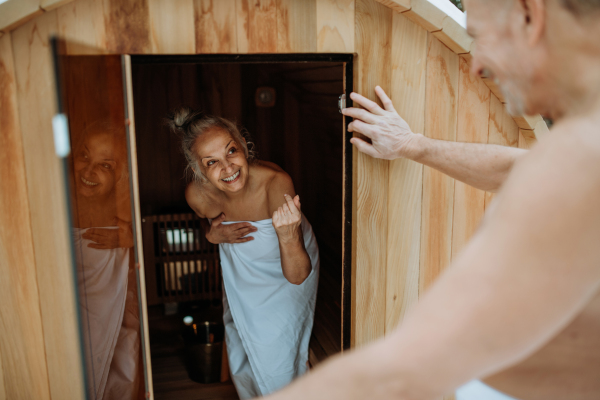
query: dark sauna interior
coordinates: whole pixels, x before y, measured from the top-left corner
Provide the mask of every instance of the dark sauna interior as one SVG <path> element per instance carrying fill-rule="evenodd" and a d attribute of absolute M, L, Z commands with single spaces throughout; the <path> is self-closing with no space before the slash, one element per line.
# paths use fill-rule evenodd
<path fill-rule="evenodd" d="M 303 212 L 312 224 L 320 248 L 321 268 L 314 327 L 310 347 L 310 360 L 313 366 L 341 349 L 342 226 L 343 152 L 343 119 L 337 108 L 337 98 L 343 91 L 344 64 L 327 62 L 251 63 L 191 63 L 171 64 L 140 62 L 133 57 L 132 69 L 141 207 L 153 383 L 156 398 L 233 399 L 238 398 L 223 365 L 221 381 L 225 383 L 199 384 L 189 379 L 184 366 L 184 343 L 181 333 L 183 316 L 193 315 L 195 320 L 221 321 L 221 286 L 217 247 L 205 241 L 198 221 L 185 201 L 184 190 L 189 178 L 185 176 L 185 160 L 180 150 L 178 138 L 164 126 L 163 119 L 169 110 L 184 105 L 234 120 L 250 132 L 260 159 L 276 163 L 292 177 L 296 191 L 301 197 Z"/>

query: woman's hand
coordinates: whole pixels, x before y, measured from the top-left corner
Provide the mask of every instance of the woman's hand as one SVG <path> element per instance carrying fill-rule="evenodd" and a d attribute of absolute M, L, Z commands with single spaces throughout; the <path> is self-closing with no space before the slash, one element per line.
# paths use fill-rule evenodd
<path fill-rule="evenodd" d="M 118 229 L 98 228 L 92 228 L 87 230 L 81 237 L 96 243 L 89 243 L 87 247 L 98 249 L 130 248 L 134 246 L 132 227 L 131 222 L 128 222 L 115 217 L 113 223 L 118 226 Z"/>
<path fill-rule="evenodd" d="M 385 108 L 384 110 L 376 103 L 356 93 L 351 93 L 351 99 L 366 109 L 350 107 L 341 111 L 344 115 L 352 117 L 354 121 L 349 124 L 348 131 L 353 132 L 358 132 L 368 137 L 372 142 L 371 144 L 359 138 L 353 137 L 350 141 L 362 152 L 373 157 L 390 160 L 402 157 L 413 159 L 418 156 L 418 139 L 423 136 L 413 133 L 406 121 L 401 118 L 395 110 L 391 101 L 381 87 L 377 86 L 375 90 Z"/>
<path fill-rule="evenodd" d="M 273 213 L 272 222 L 279 239 L 280 243 L 287 243 L 301 239 L 301 231 L 299 228 L 301 224 L 302 218 L 299 196 L 297 195 L 293 198 L 285 193 L 284 197 L 286 202 Z"/>
<path fill-rule="evenodd" d="M 218 217 L 212 220 L 210 228 L 206 234 L 206 238 L 209 242 L 214 244 L 229 243 L 244 243 L 253 240 L 254 238 L 247 235 L 258 230 L 251 223 L 243 222 L 223 225 L 222 223 L 225 219 L 225 214 L 221 213 Z"/>

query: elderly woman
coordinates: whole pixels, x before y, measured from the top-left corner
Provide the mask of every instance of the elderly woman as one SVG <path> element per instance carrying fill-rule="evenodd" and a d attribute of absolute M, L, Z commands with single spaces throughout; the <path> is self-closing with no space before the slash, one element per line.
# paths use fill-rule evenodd
<path fill-rule="evenodd" d="M 319 260 L 317 243 L 309 223 L 300 211 L 300 202 L 289 175 L 275 164 L 255 160 L 246 140 L 234 124 L 226 119 L 205 115 L 183 107 L 170 116 L 170 127 L 181 135 L 183 152 L 196 179 L 186 189 L 186 200 L 199 217 L 208 219 L 206 237 L 212 243 L 219 244 L 224 286 L 224 320 L 230 368 L 234 383 L 241 398 L 249 398 L 268 394 L 286 385 L 307 370 L 309 340 L 312 327 L 318 279 Z"/>
<path fill-rule="evenodd" d="M 134 399 L 138 398 L 140 349 L 137 292 L 134 268 L 130 269 L 133 243 L 130 213 L 126 144 L 125 134 L 104 121 L 97 121 L 86 129 L 74 149 L 72 177 L 73 230 L 83 335 L 86 354 L 87 389 L 89 399 Z"/>

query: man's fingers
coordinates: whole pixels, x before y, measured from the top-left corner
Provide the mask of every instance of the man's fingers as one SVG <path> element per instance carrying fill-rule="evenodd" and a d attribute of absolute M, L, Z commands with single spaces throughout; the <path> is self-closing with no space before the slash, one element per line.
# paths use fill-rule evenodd
<path fill-rule="evenodd" d="M 211 225 L 212 226 L 216 226 L 222 223 L 225 219 L 225 214 L 223 213 L 221 213 L 218 217 L 212 220 Z"/>
<path fill-rule="evenodd" d="M 238 222 L 240 223 L 229 224 L 228 226 L 234 230 L 238 230 L 240 229 L 253 227 L 253 225 L 247 222 Z"/>
<path fill-rule="evenodd" d="M 362 134 L 370 138 L 370 139 L 374 139 L 373 137 L 374 133 L 373 129 L 374 125 L 368 124 L 360 120 L 354 120 L 349 126 L 349 131 L 353 132 L 357 132 Z"/>
<path fill-rule="evenodd" d="M 353 138 L 350 140 L 353 145 L 356 146 L 359 151 L 364 153 L 372 157 L 377 158 L 378 158 L 378 153 L 371 144 L 368 143 L 361 139 L 357 138 Z"/>
<path fill-rule="evenodd" d="M 376 117 L 371 113 L 364 109 L 351 107 L 343 110 L 342 109 L 342 113 L 346 116 L 361 120 L 367 123 L 372 124 L 376 124 Z"/>
<path fill-rule="evenodd" d="M 357 93 L 353 92 L 350 96 L 352 100 L 356 102 L 363 107 L 368 110 L 372 113 L 378 115 L 383 115 L 384 111 L 378 104 Z"/>
<path fill-rule="evenodd" d="M 382 102 L 383 105 L 386 111 L 392 112 L 396 112 L 396 111 L 393 106 L 393 104 L 391 100 L 380 86 L 376 86 L 375 91 L 378 96 Z"/>

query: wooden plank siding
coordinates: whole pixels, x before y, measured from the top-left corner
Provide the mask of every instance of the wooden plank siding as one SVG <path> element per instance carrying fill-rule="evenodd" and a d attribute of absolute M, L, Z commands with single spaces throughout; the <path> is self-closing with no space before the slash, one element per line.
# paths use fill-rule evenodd
<path fill-rule="evenodd" d="M 356 347 L 383 336 L 385 330 L 385 303 L 387 250 L 388 202 L 388 161 L 372 158 L 354 149 L 354 162 L 353 197 L 356 210 L 353 219 L 354 238 L 352 312 L 354 317 L 352 342 Z M 377 84 L 390 93 L 391 73 L 389 68 L 391 57 L 392 10 L 373 0 L 356 0 L 356 16 L 355 44 L 358 55 L 354 68 L 359 77 L 355 81 L 355 91 L 375 101 L 379 100 L 373 91 Z"/>
<path fill-rule="evenodd" d="M 449 263 L 451 259 L 453 222 L 454 183 L 453 179 L 425 165 L 423 176 L 423 189 L 421 239 L 419 293 L 423 292 Z M 431 138 L 452 141 L 456 141 L 457 131 L 457 120 L 459 63 L 458 56 L 432 35 L 428 35 L 425 126 L 424 135 Z"/>
<path fill-rule="evenodd" d="M 482 81 L 469 73 L 469 65 L 465 59 L 459 57 L 458 117 L 456 141 L 461 142 L 488 143 L 488 138 L 490 107 L 490 90 Z M 455 257 L 468 241 L 477 228 L 485 210 L 485 192 L 459 181 L 455 181 L 454 196 L 454 203 L 452 239 L 452 257 Z"/>
<path fill-rule="evenodd" d="M 390 332 L 403 318 L 406 312 L 418 300 L 421 220 L 422 187 L 423 165 L 407 159 L 398 159 L 390 162 L 389 170 L 387 255 L 386 288 L 386 316 L 385 331 Z M 425 125 L 425 88 L 427 57 L 427 32 L 401 14 L 395 12 L 393 16 L 392 47 L 392 76 L 390 97 L 396 110 L 407 122 L 413 131 L 423 133 Z"/>
<path fill-rule="evenodd" d="M 43 336 L 39 334 L 42 324 L 39 290 L 38 289 L 29 205 L 25 174 L 24 152 L 17 106 L 17 88 L 11 44 L 11 34 L 0 37 L 0 119 L 0 207 L 3 211 L 0 216 L 0 301 L 3 305 L 0 309 L 0 370 L 0 399 L 50 399 L 50 394 Z"/>
<path fill-rule="evenodd" d="M 11 32 L 17 86 L 19 117 L 22 135 L 26 176 L 36 270 L 40 301 L 42 325 L 37 331 L 43 334 L 47 371 L 32 379 L 30 384 L 48 379 L 50 388 L 50 394 L 53 399 L 83 399 L 83 381 L 80 352 L 77 307 L 74 272 L 72 267 L 69 220 L 66 205 L 66 190 L 64 185 L 62 165 L 55 153 L 51 121 L 56 109 L 53 69 L 48 38 L 58 30 L 57 10 L 44 14 Z"/>

